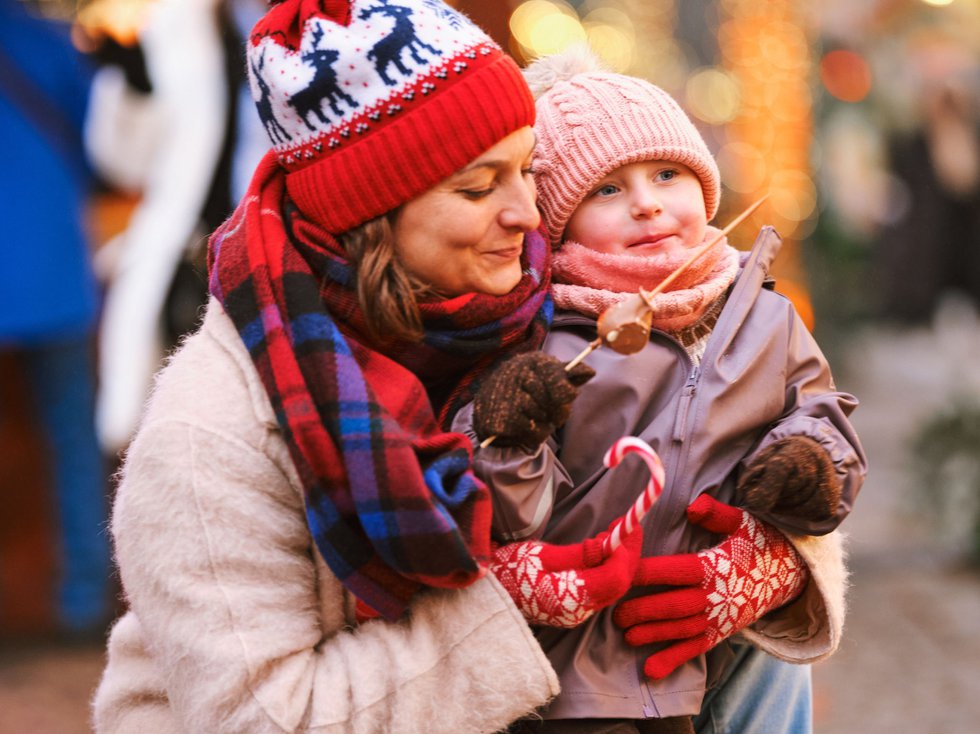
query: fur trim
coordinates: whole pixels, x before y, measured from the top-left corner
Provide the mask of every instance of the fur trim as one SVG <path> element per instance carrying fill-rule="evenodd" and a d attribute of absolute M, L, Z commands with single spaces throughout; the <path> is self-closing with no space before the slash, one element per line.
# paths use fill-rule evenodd
<path fill-rule="evenodd" d="M 568 80 L 579 74 L 594 72 L 606 72 L 610 70 L 586 43 L 577 43 L 570 46 L 563 52 L 556 54 L 540 57 L 536 59 L 524 69 L 523 73 L 535 99 L 539 99 L 557 83 Z"/>

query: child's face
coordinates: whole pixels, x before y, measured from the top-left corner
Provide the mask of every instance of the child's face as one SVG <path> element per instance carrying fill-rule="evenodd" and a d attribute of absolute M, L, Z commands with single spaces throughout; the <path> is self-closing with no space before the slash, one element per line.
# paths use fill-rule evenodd
<path fill-rule="evenodd" d="M 568 222 L 563 239 L 576 242 L 599 252 L 649 257 L 682 256 L 684 251 L 701 244 L 705 236 L 707 223 L 705 204 L 699 178 L 687 166 L 671 161 L 642 161 L 617 168 L 598 182 L 577 208 Z"/>

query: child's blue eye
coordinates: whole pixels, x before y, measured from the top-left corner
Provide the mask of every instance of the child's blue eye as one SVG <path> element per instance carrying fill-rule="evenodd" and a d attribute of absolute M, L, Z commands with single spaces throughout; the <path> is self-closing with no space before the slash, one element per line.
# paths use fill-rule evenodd
<path fill-rule="evenodd" d="M 595 190 L 594 195 L 605 196 L 609 196 L 614 194 L 618 192 L 618 188 L 612 184 L 606 184 L 602 186 Z"/>
<path fill-rule="evenodd" d="M 678 175 L 678 171 L 673 169 L 666 169 L 658 172 L 657 177 L 660 180 L 664 181 L 668 181 L 672 179 Z"/>

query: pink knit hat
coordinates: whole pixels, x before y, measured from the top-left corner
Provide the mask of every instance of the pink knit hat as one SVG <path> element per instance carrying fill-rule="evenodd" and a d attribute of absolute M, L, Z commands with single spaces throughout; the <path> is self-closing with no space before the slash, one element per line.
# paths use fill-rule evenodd
<path fill-rule="evenodd" d="M 253 29 L 246 49 L 252 95 L 281 165 L 285 168 L 288 194 L 303 213 L 336 235 L 397 207 L 455 172 L 511 133 L 534 122 L 535 104 L 517 65 L 478 26 L 440 0 L 269 0 L 272 7 Z"/>
<path fill-rule="evenodd" d="M 528 66 L 524 73 L 537 100 L 537 145 L 534 165 L 543 222 L 554 246 L 560 243 L 568 221 L 582 200 L 599 180 L 620 166 L 646 160 L 670 160 L 687 166 L 700 178 L 708 221 L 717 213 L 720 195 L 720 174 L 716 163 L 701 135 L 674 99 L 661 89 L 641 79 L 601 70 L 601 64 L 587 48 L 575 47 L 564 53 L 538 59 Z"/>

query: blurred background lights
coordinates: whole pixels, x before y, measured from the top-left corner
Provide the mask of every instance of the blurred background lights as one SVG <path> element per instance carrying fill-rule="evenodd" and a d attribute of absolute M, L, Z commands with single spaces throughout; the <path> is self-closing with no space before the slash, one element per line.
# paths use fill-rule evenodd
<path fill-rule="evenodd" d="M 609 66 L 614 72 L 627 73 L 633 63 L 635 44 L 635 27 L 630 17 L 617 8 L 602 6 L 588 13 L 582 21 L 590 46 Z"/>
<path fill-rule="evenodd" d="M 529 0 L 518 7 L 511 16 L 510 23 L 511 33 L 530 58 L 561 52 L 571 44 L 586 41 L 586 33 L 575 10 L 566 3 L 554 0 Z"/>
<path fill-rule="evenodd" d="M 955 0 L 922 0 L 925 4 L 935 6 L 947 6 L 952 4 Z"/>
<path fill-rule="evenodd" d="M 714 68 L 707 68 L 695 72 L 688 80 L 685 93 L 688 111 L 700 119 L 712 125 L 727 123 L 735 118 L 740 108 L 740 93 L 737 81 L 727 72 Z"/>
<path fill-rule="evenodd" d="M 767 172 L 766 160 L 760 151 L 752 145 L 744 142 L 732 142 L 725 145 L 718 151 L 716 158 L 724 182 L 730 190 L 740 194 L 749 194 L 761 190 L 766 182 Z"/>
<path fill-rule="evenodd" d="M 808 218 L 816 212 L 817 198 L 815 185 L 809 175 L 805 172 L 797 170 L 780 170 L 773 174 L 770 184 L 771 199 L 770 204 L 774 212 L 791 222 L 798 222 Z"/>
<path fill-rule="evenodd" d="M 861 55 L 853 51 L 840 49 L 831 51 L 824 55 L 820 62 L 820 74 L 822 82 L 829 93 L 836 98 L 846 102 L 859 102 L 865 98 L 871 89 L 872 77 L 869 65 Z"/>

